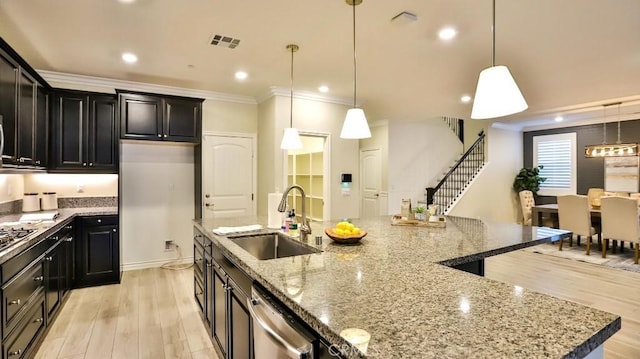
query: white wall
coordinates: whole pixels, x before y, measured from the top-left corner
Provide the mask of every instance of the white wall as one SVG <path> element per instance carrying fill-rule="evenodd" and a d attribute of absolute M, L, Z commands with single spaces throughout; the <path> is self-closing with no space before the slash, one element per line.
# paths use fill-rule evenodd
<path fill-rule="evenodd" d="M 437 119 L 418 122 L 395 122 L 389 123 L 389 145 L 388 168 L 389 194 L 389 214 L 400 213 L 401 199 L 411 198 L 414 207 L 418 200 L 425 200 L 425 187 L 437 185 L 436 181 L 448 170 L 450 165 L 460 156 L 462 149 L 462 144 L 442 120 Z"/>
<path fill-rule="evenodd" d="M 24 185 L 23 176 L 20 174 L 0 174 L 0 203 L 10 202 L 16 200 L 23 198 L 24 189 Z"/>
<path fill-rule="evenodd" d="M 341 104 L 298 98 L 294 97 L 293 112 L 293 125 L 301 132 L 324 134 L 329 135 L 330 161 L 330 167 L 328 177 L 324 179 L 329 182 L 331 188 L 329 197 L 325 204 L 325 212 L 329 210 L 329 218 L 336 219 L 347 217 L 354 218 L 359 217 L 359 145 L 358 140 L 344 140 L 339 137 L 343 121 L 349 106 Z M 274 191 L 276 187 L 282 190 L 286 188 L 286 151 L 280 150 L 279 145 L 285 128 L 289 127 L 290 111 L 290 98 L 286 96 L 274 95 L 259 105 L 258 136 L 259 149 L 258 192 L 259 214 L 266 215 L 266 199 L 268 193 Z M 340 173 L 353 173 L 353 181 L 350 196 L 341 196 Z"/>
<path fill-rule="evenodd" d="M 514 223 L 518 221 L 518 206 L 515 193 L 512 189 L 513 179 L 523 165 L 523 141 L 521 132 L 492 128 L 487 130 L 488 162 L 484 169 L 460 200 L 451 211 L 450 215 L 478 218 L 484 220 Z"/>
<path fill-rule="evenodd" d="M 111 197 L 118 196 L 118 174 L 57 174 L 40 173 L 36 174 L 24 174 L 24 192 L 56 192 L 58 198 L 73 197 Z"/>
<path fill-rule="evenodd" d="M 253 134 L 257 133 L 258 123 L 257 125 L 258 112 L 258 108 L 257 104 L 251 104 L 227 102 L 209 99 L 206 99 L 203 103 L 203 118 L 202 129 L 203 133 L 207 131 L 243 133 L 248 133 Z"/>
<path fill-rule="evenodd" d="M 120 218 L 120 238 L 123 254 L 121 261 L 125 269 L 133 269 L 159 265 L 176 257 L 176 253 L 164 251 L 164 242 L 171 239 L 180 246 L 184 257 L 192 257 L 192 233 L 194 213 L 194 167 L 193 146 L 172 144 L 168 145 L 143 141 L 123 143 L 121 147 L 120 175 L 122 192 L 120 198 L 121 207 Z"/>

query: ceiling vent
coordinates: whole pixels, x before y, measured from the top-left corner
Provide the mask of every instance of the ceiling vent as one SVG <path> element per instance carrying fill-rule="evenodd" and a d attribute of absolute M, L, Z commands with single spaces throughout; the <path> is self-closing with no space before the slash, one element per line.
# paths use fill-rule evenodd
<path fill-rule="evenodd" d="M 212 38 L 210 42 L 211 45 L 225 47 L 232 49 L 236 48 L 239 44 L 241 39 L 237 39 L 227 36 L 215 34 Z"/>

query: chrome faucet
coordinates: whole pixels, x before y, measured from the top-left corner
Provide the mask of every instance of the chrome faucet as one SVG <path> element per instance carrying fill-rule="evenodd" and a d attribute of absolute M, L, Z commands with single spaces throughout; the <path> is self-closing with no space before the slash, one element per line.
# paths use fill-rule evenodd
<path fill-rule="evenodd" d="M 302 222 L 299 229 L 300 233 L 300 237 L 301 241 L 306 242 L 307 240 L 307 236 L 312 233 L 306 214 L 306 206 L 305 204 L 306 200 L 306 196 L 304 190 L 301 186 L 293 184 L 284 191 L 282 198 L 278 207 L 278 212 L 285 212 L 287 207 L 287 197 L 289 192 L 294 189 L 298 189 L 301 194 L 302 199 L 301 200 L 302 204 L 300 205 L 302 206 L 301 210 Z"/>

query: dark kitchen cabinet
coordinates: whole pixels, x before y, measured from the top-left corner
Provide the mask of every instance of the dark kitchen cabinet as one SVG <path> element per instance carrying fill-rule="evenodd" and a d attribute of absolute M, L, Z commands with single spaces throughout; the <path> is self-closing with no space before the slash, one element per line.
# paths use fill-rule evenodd
<path fill-rule="evenodd" d="M 2 116 L 2 133 L 4 142 L 4 146 L 2 154 L 2 162 L 5 164 L 17 164 L 17 142 L 16 135 L 17 131 L 18 111 L 17 101 L 18 91 L 18 74 L 20 69 L 17 63 L 5 52 L 0 49 L 0 116 Z"/>
<path fill-rule="evenodd" d="M 118 230 L 118 216 L 93 216 L 91 217 L 80 217 L 80 222 L 76 231 L 80 233 L 76 241 L 76 266 L 75 287 L 82 287 L 106 284 L 119 283 L 120 279 L 119 237 Z"/>
<path fill-rule="evenodd" d="M 47 146 L 46 137 L 46 124 L 48 120 L 46 111 L 42 112 L 43 118 L 38 118 L 39 104 L 39 95 L 47 85 L 37 73 L 16 53 L 0 38 L 0 115 L 2 126 L 2 135 L 4 143 L 2 157 L 3 167 L 12 168 L 37 169 L 44 169 L 46 160 L 36 161 L 38 146 Z M 45 127 L 41 129 L 43 122 Z"/>
<path fill-rule="evenodd" d="M 118 173 L 117 99 L 114 95 L 90 93 L 77 91 L 65 91 L 57 90 L 53 96 L 52 156 L 50 168 L 51 172 L 64 172 L 113 173 Z"/>
<path fill-rule="evenodd" d="M 38 85 L 36 93 L 36 111 L 34 137 L 34 164 L 38 167 L 46 168 L 48 164 L 49 128 L 49 121 L 50 117 L 49 104 L 50 104 L 48 92 L 42 87 Z"/>
<path fill-rule="evenodd" d="M 73 225 L 70 224 L 65 226 L 48 239 L 54 244 L 45 254 L 43 260 L 45 297 L 45 302 L 47 318 L 47 322 L 51 321 L 59 311 L 63 300 L 72 287 L 73 265 L 74 256 L 72 251 L 74 234 L 73 229 Z"/>
<path fill-rule="evenodd" d="M 197 302 L 204 300 L 204 305 L 200 305 L 201 316 L 219 353 L 225 358 L 253 358 L 253 347 L 252 322 L 247 306 L 247 293 L 250 289 L 252 280 L 225 257 L 212 242 L 196 229 L 194 233 L 194 267 L 195 297 Z M 200 267 L 204 270 L 203 275 L 200 274 Z M 204 298 L 199 297 L 204 292 Z"/>
<path fill-rule="evenodd" d="M 121 130 L 121 138 L 126 139 L 199 143 L 201 135 L 202 109 L 202 99 L 167 96 L 151 94 L 142 94 L 119 91 Z"/>

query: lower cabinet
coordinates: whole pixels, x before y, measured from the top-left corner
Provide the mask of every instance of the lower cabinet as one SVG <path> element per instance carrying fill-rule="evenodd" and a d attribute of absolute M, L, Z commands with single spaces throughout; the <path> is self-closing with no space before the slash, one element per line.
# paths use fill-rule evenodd
<path fill-rule="evenodd" d="M 115 283 L 119 283 L 120 279 L 120 269 L 118 223 L 118 215 L 109 215 L 107 216 L 102 216 L 80 217 L 77 230 L 78 236 L 76 243 L 76 266 L 75 287 L 81 287 Z"/>
<path fill-rule="evenodd" d="M 248 293 L 250 291 L 251 279 L 243 273 L 224 257 L 220 251 L 205 237 L 196 230 L 194 238 L 195 262 L 197 259 L 197 251 L 202 248 L 203 252 L 204 271 L 202 285 L 205 287 L 201 290 L 196 286 L 200 281 L 198 271 L 199 265 L 196 261 L 194 268 L 195 292 L 196 301 L 199 301 L 199 293 L 204 293 L 204 305 L 201 305 L 201 315 L 206 326 L 212 337 L 212 341 L 224 358 L 243 359 L 253 358 L 253 347 L 252 322 L 246 305 Z"/>

